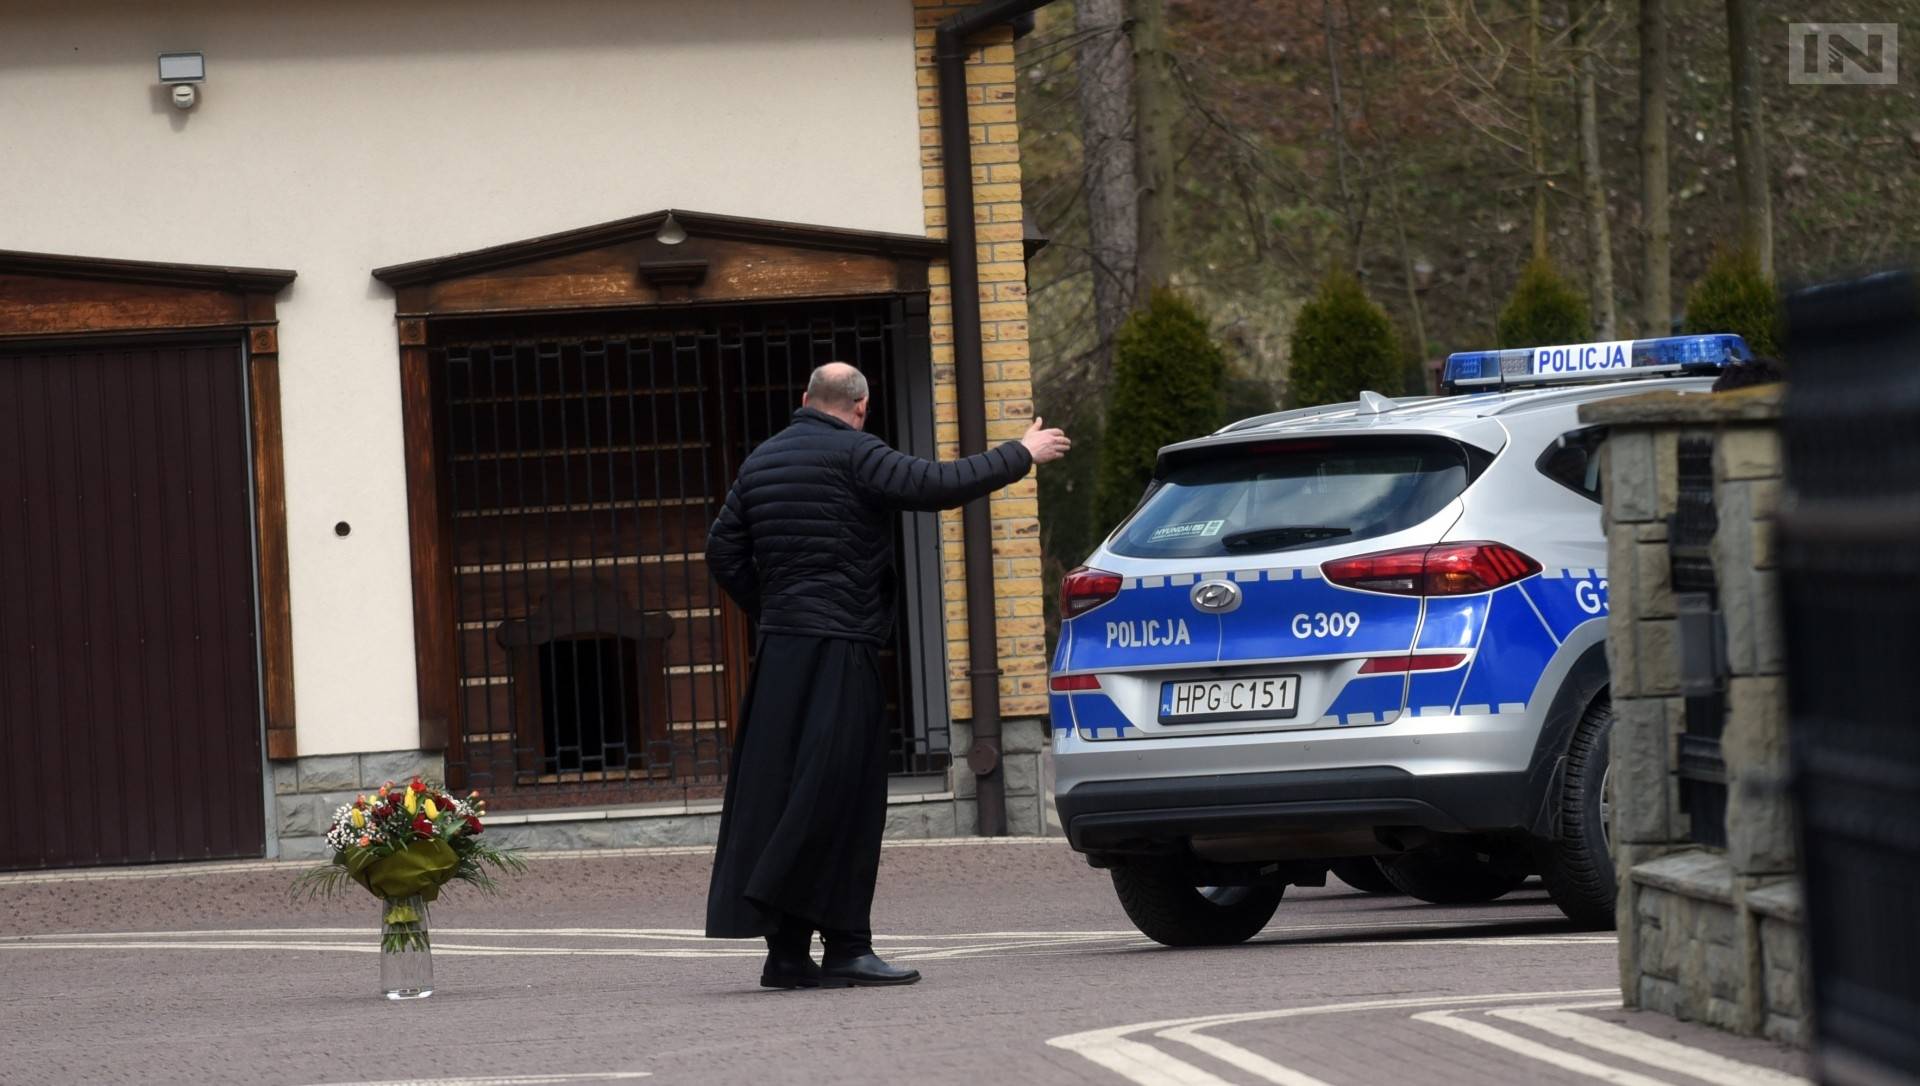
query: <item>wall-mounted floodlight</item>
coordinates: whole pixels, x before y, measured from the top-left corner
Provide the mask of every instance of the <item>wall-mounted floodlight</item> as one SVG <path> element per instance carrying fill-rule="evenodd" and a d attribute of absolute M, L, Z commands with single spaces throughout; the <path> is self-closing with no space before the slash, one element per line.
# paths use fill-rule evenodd
<path fill-rule="evenodd" d="M 203 54 L 197 52 L 159 53 L 158 62 L 159 79 L 162 84 L 171 86 L 171 101 L 176 108 L 186 110 L 192 108 L 197 100 L 196 85 L 205 81 L 205 62 Z"/>
<path fill-rule="evenodd" d="M 206 81 L 204 54 L 198 52 L 160 53 L 158 59 L 159 81 L 164 84 L 193 83 Z"/>

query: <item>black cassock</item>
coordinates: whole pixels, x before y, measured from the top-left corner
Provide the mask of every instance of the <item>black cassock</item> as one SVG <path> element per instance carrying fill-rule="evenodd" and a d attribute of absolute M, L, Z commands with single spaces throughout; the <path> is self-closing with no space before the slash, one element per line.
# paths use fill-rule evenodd
<path fill-rule="evenodd" d="M 707 935 L 744 937 L 773 933 L 783 914 L 800 918 L 816 929 L 856 932 L 867 931 L 885 815 L 888 737 L 883 718 L 884 701 L 874 646 L 853 640 L 770 634 L 761 639 L 756 667 L 743 705 L 742 726 L 726 799 L 708 906 Z"/>
<path fill-rule="evenodd" d="M 795 921 L 815 930 L 867 932 L 885 817 L 888 733 L 876 653 L 890 635 L 893 616 L 893 531 L 897 511 L 954 508 L 1022 478 L 1032 457 L 1015 441 L 966 459 L 938 463 L 908 456 L 824 413 L 802 407 L 790 426 L 749 454 L 708 537 L 707 566 L 720 585 L 758 624 L 757 652 L 741 714 L 708 901 L 708 937 L 766 936 Z"/>

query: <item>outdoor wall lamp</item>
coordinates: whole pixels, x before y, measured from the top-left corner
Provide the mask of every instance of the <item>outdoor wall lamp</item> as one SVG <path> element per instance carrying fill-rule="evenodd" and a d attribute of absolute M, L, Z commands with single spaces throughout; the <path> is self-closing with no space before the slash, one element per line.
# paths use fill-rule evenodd
<path fill-rule="evenodd" d="M 684 228 L 673 215 L 670 211 L 656 232 L 655 240 L 662 244 L 669 245 L 676 245 L 685 241 L 688 236 Z"/>
<path fill-rule="evenodd" d="M 204 54 L 197 52 L 159 53 L 158 60 L 159 79 L 162 84 L 171 86 L 171 101 L 176 108 L 183 110 L 192 108 L 198 99 L 196 85 L 205 81 L 205 65 Z"/>

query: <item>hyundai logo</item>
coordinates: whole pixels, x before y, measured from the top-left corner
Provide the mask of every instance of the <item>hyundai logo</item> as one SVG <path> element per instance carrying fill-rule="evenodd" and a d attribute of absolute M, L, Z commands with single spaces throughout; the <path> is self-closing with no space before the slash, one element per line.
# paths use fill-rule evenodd
<path fill-rule="evenodd" d="M 1191 599 L 1196 609 L 1216 613 L 1226 613 L 1236 610 L 1242 602 L 1242 593 L 1237 584 L 1223 580 L 1209 580 L 1197 584 L 1191 592 Z"/>

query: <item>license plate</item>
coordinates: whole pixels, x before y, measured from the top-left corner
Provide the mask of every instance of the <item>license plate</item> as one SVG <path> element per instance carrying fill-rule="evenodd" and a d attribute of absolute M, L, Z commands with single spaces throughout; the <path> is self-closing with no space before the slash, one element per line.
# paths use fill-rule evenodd
<path fill-rule="evenodd" d="M 1271 718 L 1289 718 L 1295 716 L 1299 677 L 1294 675 L 1222 680 L 1180 681 L 1162 683 L 1158 718 L 1161 723 L 1192 723 Z"/>

